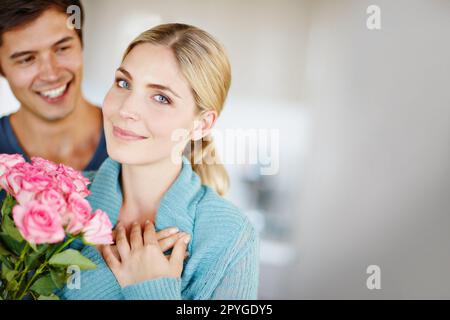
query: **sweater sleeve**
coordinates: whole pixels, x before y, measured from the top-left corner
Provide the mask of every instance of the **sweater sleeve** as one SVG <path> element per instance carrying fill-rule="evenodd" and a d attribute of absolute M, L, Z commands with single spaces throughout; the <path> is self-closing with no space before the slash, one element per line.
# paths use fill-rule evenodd
<path fill-rule="evenodd" d="M 240 256 L 235 263 L 230 265 L 225 272 L 225 276 L 221 280 L 219 284 L 214 291 L 211 298 L 213 300 L 256 300 L 258 295 L 259 269 L 259 239 L 254 232 L 241 257 Z"/>
<path fill-rule="evenodd" d="M 181 300 L 181 278 L 176 278 L 162 277 L 127 286 L 122 289 L 122 293 L 126 301 L 127 300 Z"/>

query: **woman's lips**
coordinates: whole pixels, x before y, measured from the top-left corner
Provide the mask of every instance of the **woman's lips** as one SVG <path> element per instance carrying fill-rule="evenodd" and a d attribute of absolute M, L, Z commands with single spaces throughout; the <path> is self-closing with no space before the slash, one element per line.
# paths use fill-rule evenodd
<path fill-rule="evenodd" d="M 123 140 L 127 140 L 131 141 L 140 140 L 146 139 L 146 137 L 141 136 L 131 131 L 125 130 L 120 128 L 116 126 L 113 126 L 113 132 L 114 136 Z"/>

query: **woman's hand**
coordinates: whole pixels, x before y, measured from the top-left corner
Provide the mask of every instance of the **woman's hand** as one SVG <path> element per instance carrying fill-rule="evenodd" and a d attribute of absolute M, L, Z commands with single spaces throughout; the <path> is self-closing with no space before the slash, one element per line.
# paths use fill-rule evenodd
<path fill-rule="evenodd" d="M 178 239 L 188 234 L 183 232 L 179 232 L 178 228 L 172 227 L 171 228 L 167 228 L 160 231 L 156 232 L 156 237 L 162 252 L 166 252 L 170 249 L 172 249 Z M 120 260 L 120 256 L 117 249 L 116 245 L 111 245 L 111 248 L 116 258 Z M 115 242 L 116 237 L 117 229 L 120 225 L 120 221 L 117 227 L 113 232 L 113 238 Z M 97 247 L 100 252 L 104 251 L 102 250 L 103 246 L 101 245 Z M 187 257 L 187 251 L 185 257 Z"/>
<path fill-rule="evenodd" d="M 133 224 L 130 234 L 130 241 L 128 241 L 124 227 L 119 225 L 116 232 L 116 253 L 114 253 L 112 246 L 103 246 L 101 250 L 103 257 L 119 283 L 122 287 L 162 277 L 173 277 L 177 278 L 181 276 L 186 249 L 190 239 L 190 235 L 185 235 L 176 240 L 171 255 L 166 257 L 163 253 L 172 240 L 168 240 L 164 242 L 158 241 L 158 237 L 153 224 L 147 221 L 144 228 L 144 234 L 142 234 L 142 230 L 140 225 L 136 223 Z"/>

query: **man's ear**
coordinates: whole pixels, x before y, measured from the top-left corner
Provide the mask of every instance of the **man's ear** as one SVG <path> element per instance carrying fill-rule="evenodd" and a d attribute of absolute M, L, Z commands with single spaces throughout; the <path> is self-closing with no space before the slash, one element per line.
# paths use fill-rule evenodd
<path fill-rule="evenodd" d="M 194 121 L 194 128 L 192 134 L 192 140 L 197 141 L 209 135 L 217 120 L 218 115 L 216 111 L 212 110 L 208 110 L 201 113 L 200 117 Z"/>

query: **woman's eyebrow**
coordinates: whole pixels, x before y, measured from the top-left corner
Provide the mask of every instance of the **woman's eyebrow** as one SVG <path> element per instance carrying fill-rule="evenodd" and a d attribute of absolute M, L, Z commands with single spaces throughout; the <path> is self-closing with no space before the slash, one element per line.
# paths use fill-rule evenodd
<path fill-rule="evenodd" d="M 158 84 L 148 84 L 147 87 L 171 92 L 172 94 L 181 99 L 181 97 L 177 94 L 170 88 L 166 86 Z"/>
<path fill-rule="evenodd" d="M 177 97 L 181 99 L 181 97 L 173 90 L 170 87 L 159 84 L 154 84 L 150 83 L 152 84 L 147 84 L 148 89 L 149 88 L 152 88 L 170 92 Z M 122 73 L 131 80 L 133 79 L 130 73 L 122 67 L 120 67 L 116 70 Z"/>
<path fill-rule="evenodd" d="M 131 80 L 132 80 L 132 76 L 131 75 L 128 71 L 121 67 L 120 67 L 116 70 L 122 73 L 126 76 Z"/>

